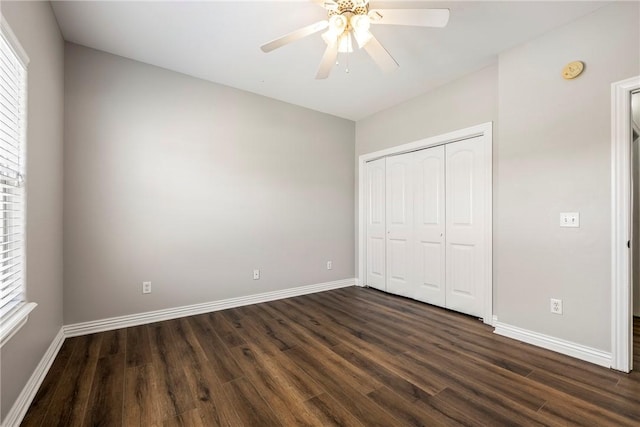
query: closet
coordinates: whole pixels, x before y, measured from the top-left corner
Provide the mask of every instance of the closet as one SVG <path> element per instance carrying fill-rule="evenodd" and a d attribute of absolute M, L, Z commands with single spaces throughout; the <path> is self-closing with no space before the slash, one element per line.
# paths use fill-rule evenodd
<path fill-rule="evenodd" d="M 487 276 L 487 238 L 486 227 L 488 169 L 485 145 L 476 137 L 406 153 L 383 157 L 366 163 L 365 182 L 366 235 L 365 240 L 366 285 L 378 289 L 480 317 L 484 316 L 485 292 Z"/>

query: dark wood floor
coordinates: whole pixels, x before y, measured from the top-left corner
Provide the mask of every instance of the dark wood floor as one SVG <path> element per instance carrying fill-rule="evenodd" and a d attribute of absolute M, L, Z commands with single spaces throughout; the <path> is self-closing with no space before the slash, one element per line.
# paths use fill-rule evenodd
<path fill-rule="evenodd" d="M 24 426 L 285 426 L 390 426 L 413 425 L 436 426 L 565 425 L 610 426 L 640 425 L 640 373 L 623 374 L 492 334 L 491 328 L 472 318 L 369 289 L 354 287 L 81 337 L 66 340 L 24 420 Z M 640 345 L 635 345 L 635 366 L 640 366 Z M 635 322 L 634 331 L 640 334 L 640 322 Z"/>

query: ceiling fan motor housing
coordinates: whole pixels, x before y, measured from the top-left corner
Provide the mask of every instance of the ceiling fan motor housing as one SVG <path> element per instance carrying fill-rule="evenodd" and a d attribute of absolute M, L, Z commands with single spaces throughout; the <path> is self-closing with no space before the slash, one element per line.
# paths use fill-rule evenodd
<path fill-rule="evenodd" d="M 342 15 L 348 13 L 355 15 L 367 15 L 369 11 L 369 4 L 368 0 L 336 0 L 337 7 L 328 9 L 328 13 L 329 17 L 336 15 Z"/>

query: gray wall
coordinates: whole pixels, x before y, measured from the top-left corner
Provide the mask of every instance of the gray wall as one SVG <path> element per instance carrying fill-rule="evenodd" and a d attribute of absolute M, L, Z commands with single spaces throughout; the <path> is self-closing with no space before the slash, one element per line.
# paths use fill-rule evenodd
<path fill-rule="evenodd" d="M 1 11 L 30 58 L 28 82 L 27 177 L 26 183 L 27 197 L 27 299 L 38 303 L 38 307 L 30 314 L 28 322 L 1 350 L 1 418 L 5 417 L 62 325 L 63 317 L 62 227 L 63 169 L 63 99 L 64 45 L 49 3 L 45 2 L 14 2 L 2 1 Z"/>
<path fill-rule="evenodd" d="M 65 83 L 65 267 L 64 318 L 66 324 L 223 299 L 354 277 L 353 206 L 354 122 L 313 111 L 72 44 L 67 44 Z M 152 281 L 153 293 L 141 295 L 141 282 Z M 261 280 L 252 280 L 252 269 L 261 269 Z M 333 260 L 333 270 L 326 270 L 327 260 Z"/>
<path fill-rule="evenodd" d="M 498 65 L 492 65 L 432 91 L 356 122 L 356 158 L 363 154 L 372 152 L 479 124 L 498 120 Z"/>
<path fill-rule="evenodd" d="M 498 257 L 500 267 L 495 278 L 498 290 L 497 313 L 499 321 L 607 351 L 611 350 L 611 247 L 611 198 L 610 161 L 611 83 L 640 74 L 640 34 L 638 25 L 639 3 L 615 3 L 499 56 L 499 107 L 500 113 L 498 228 L 495 238 L 499 245 Z M 574 59 L 586 62 L 586 70 L 581 77 L 568 82 L 559 76 L 563 66 Z M 559 228 L 559 212 L 580 212 L 580 228 Z M 565 313 L 561 316 L 550 314 L 549 299 L 553 297 L 563 299 Z"/>
<path fill-rule="evenodd" d="M 611 322 L 610 313 L 610 99 L 611 83 L 640 73 L 640 35 L 637 23 L 639 3 L 626 2 L 613 4 L 500 55 L 497 68 L 491 67 L 356 123 L 356 156 L 487 121 L 494 121 L 494 311 L 501 322 L 608 351 L 610 347 Z M 586 72 L 576 80 L 564 81 L 560 74 L 564 65 L 574 59 L 586 62 Z M 559 213 L 565 211 L 580 211 L 581 229 L 559 228 Z M 551 297 L 564 299 L 564 316 L 552 315 L 549 310 Z"/>

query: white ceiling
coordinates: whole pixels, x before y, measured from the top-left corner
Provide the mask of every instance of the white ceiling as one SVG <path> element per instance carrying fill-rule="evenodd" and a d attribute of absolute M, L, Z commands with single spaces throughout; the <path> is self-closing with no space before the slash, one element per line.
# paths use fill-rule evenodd
<path fill-rule="evenodd" d="M 382 74 L 364 51 L 349 54 L 349 74 L 337 66 L 327 80 L 314 80 L 325 46 L 319 33 L 267 54 L 258 49 L 262 44 L 298 28 L 326 18 L 325 10 L 310 1 L 183 1 L 54 1 L 53 9 L 65 40 L 143 62 L 352 120 L 357 120 L 416 96 L 495 62 L 499 53 L 602 7 L 606 2 L 582 1 L 552 2 L 530 1 L 491 2 L 483 1 L 371 1 L 373 8 L 417 8 L 444 7 L 452 10 L 449 25 L 443 29 L 396 26 L 373 26 L 372 32 L 400 64 L 400 68 L 391 74 Z"/>

